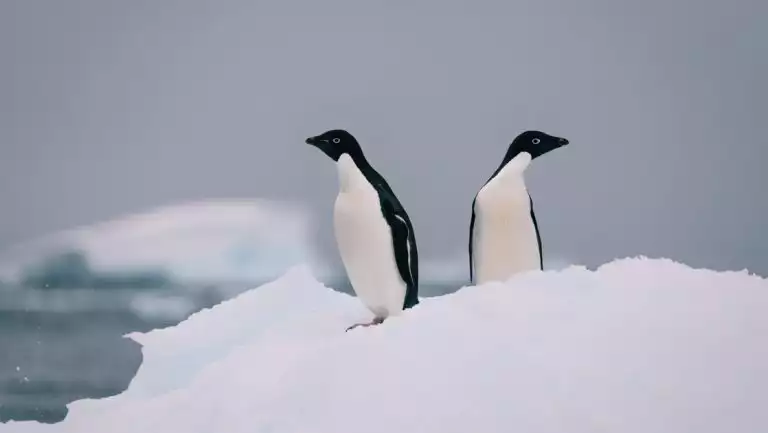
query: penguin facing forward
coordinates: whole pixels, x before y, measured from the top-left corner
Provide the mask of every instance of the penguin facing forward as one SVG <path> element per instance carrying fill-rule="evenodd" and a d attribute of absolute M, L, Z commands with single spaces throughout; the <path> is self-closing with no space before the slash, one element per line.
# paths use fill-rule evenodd
<path fill-rule="evenodd" d="M 334 232 L 340 255 L 348 277 L 356 295 L 375 316 L 371 322 L 352 325 L 347 331 L 359 326 L 368 326 L 380 324 L 386 319 L 418 304 L 418 257 L 416 241 L 411 221 L 406 211 L 387 182 L 368 162 L 357 140 L 348 131 L 337 129 L 306 139 L 306 143 L 316 147 L 336 162 L 339 185 L 339 190 L 334 206 Z"/>
<path fill-rule="evenodd" d="M 528 131 L 519 134 L 509 146 L 501 164 L 478 192 L 473 200 L 469 234 L 469 255 L 470 279 L 473 284 L 481 284 L 491 281 L 505 281 L 515 274 L 536 269 L 543 270 L 543 260 L 541 239 L 533 207 L 533 203 L 525 184 L 524 173 L 532 160 L 569 143 L 567 139 L 550 135 L 540 131 Z"/>

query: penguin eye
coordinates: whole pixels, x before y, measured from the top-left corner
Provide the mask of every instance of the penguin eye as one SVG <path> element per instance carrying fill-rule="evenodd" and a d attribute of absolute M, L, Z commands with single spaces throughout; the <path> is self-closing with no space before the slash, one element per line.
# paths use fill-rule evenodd
<path fill-rule="evenodd" d="M 540 143 L 540 140 L 538 138 L 534 138 L 532 141 L 533 144 L 535 145 Z"/>
<path fill-rule="evenodd" d="M 338 138 L 333 138 L 332 141 L 335 145 L 336 144 L 340 143 L 340 138 L 336 137 Z"/>

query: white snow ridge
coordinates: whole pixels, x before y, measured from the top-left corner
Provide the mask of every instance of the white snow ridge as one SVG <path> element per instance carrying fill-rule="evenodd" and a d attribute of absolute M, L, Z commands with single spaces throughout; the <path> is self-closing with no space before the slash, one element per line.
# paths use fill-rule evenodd
<path fill-rule="evenodd" d="M 130 336 L 144 345 L 145 361 L 127 392 L 112 398 L 72 403 L 69 417 L 61 424 L 8 423 L 11 431 L 178 433 L 212 432 L 333 433 L 475 432 L 554 433 L 693 433 L 768 432 L 768 280 L 745 273 L 698 270 L 671 261 L 638 258 L 614 261 L 594 271 L 579 267 L 523 274 L 505 283 L 463 288 L 454 294 L 425 299 L 419 306 L 378 326 L 344 332 L 345 327 L 369 314 L 354 298 L 321 286 L 305 267 L 294 268 L 280 279 L 194 315 L 176 327 Z"/>

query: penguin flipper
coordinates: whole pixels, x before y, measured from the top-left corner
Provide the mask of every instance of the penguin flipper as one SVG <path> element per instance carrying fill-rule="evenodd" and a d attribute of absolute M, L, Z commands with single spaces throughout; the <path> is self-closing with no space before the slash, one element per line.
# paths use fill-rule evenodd
<path fill-rule="evenodd" d="M 403 309 L 408 309 L 418 304 L 418 283 L 416 271 L 418 266 L 415 242 L 411 243 L 409 238 L 416 239 L 408 222 L 409 220 L 403 209 L 395 206 L 393 201 L 387 199 L 387 193 L 381 195 L 382 214 L 390 227 L 392 236 L 392 244 L 394 252 L 396 264 L 400 275 L 406 286 L 406 293 L 404 298 Z"/>
<path fill-rule="evenodd" d="M 540 233 L 533 206 L 533 201 L 529 193 L 530 212 L 530 216 L 535 229 L 537 242 L 539 251 L 539 266 L 540 270 L 544 271 L 543 261 L 543 257 L 542 242 Z"/>
<path fill-rule="evenodd" d="M 473 257 L 473 246 L 474 228 L 476 216 L 475 211 L 475 205 L 477 197 L 476 195 L 472 202 L 471 221 L 470 219 L 469 236 L 468 248 L 469 258 L 470 284 L 474 281 Z"/>

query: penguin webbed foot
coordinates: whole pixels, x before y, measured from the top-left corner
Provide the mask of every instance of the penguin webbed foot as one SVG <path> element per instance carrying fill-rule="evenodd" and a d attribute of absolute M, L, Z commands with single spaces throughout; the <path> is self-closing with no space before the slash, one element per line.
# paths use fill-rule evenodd
<path fill-rule="evenodd" d="M 382 324 L 385 319 L 380 317 L 375 317 L 371 322 L 365 323 L 359 323 L 348 327 L 345 331 L 346 332 L 347 332 L 358 327 L 368 327 L 377 325 Z"/>

